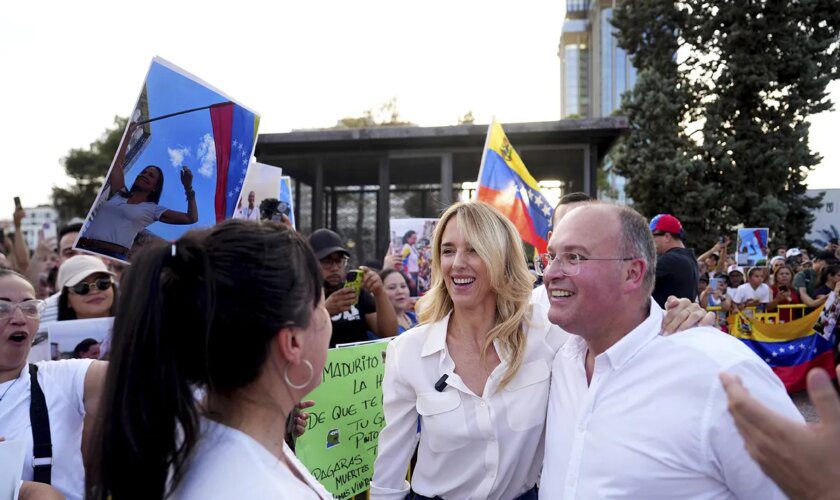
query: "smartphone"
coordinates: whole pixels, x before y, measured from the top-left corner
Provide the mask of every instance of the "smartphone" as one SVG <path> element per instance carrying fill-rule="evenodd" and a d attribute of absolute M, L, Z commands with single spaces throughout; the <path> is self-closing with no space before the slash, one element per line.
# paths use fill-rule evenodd
<path fill-rule="evenodd" d="M 22 208 L 20 197 L 16 196 L 15 195 L 14 200 L 15 208 L 18 209 Z"/>
<path fill-rule="evenodd" d="M 711 278 L 709 281 L 709 285 L 712 292 L 717 291 L 719 284 L 720 278 Z"/>
<path fill-rule="evenodd" d="M 347 273 L 344 285 L 345 288 L 351 288 L 354 290 L 357 302 L 361 291 L 362 283 L 364 276 L 364 271 L 356 269 L 358 270 L 352 270 Z"/>
<path fill-rule="evenodd" d="M 778 288 L 780 293 L 781 292 L 786 292 L 789 290 L 788 286 L 784 285 L 781 285 Z"/>
<path fill-rule="evenodd" d="M 720 242 L 718 243 L 724 244 L 726 240 L 724 236 L 720 236 L 718 241 Z"/>

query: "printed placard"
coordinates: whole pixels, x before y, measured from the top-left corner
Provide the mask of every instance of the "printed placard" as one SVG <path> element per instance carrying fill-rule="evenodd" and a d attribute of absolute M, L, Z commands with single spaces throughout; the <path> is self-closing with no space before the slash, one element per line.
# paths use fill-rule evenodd
<path fill-rule="evenodd" d="M 180 68 L 160 58 L 154 58 L 106 179 L 89 213 L 74 246 L 81 250 L 127 262 L 144 244 L 154 240 L 173 241 L 189 230 L 211 226 L 222 220 L 232 217 L 255 146 L 259 115 Z"/>
<path fill-rule="evenodd" d="M 411 218 L 407 219 L 390 219 L 391 250 L 399 257 L 398 269 L 407 279 L 412 296 L 421 296 L 428 290 L 431 284 L 431 247 L 434 230 L 439 220 L 434 218 Z"/>
<path fill-rule="evenodd" d="M 740 228 L 738 234 L 736 252 L 736 259 L 737 265 L 748 268 L 758 266 L 766 266 L 768 261 L 768 242 L 769 228 Z"/>

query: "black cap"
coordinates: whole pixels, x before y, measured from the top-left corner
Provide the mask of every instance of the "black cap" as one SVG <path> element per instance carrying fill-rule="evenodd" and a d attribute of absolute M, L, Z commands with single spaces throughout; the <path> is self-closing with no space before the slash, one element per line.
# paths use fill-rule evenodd
<path fill-rule="evenodd" d="M 341 252 L 350 257 L 349 251 L 343 247 L 343 242 L 340 236 L 336 233 L 328 229 L 318 229 L 309 236 L 309 243 L 318 259 L 322 259 L 335 252 Z"/>

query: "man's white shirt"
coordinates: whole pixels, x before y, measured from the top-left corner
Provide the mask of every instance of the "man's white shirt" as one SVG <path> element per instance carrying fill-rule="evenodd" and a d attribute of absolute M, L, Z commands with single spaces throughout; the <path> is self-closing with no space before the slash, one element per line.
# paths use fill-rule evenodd
<path fill-rule="evenodd" d="M 770 408 L 797 421 L 803 420 L 778 378 L 767 365 L 739 341 L 712 328 L 695 328 L 667 337 L 659 336 L 663 311 L 653 302 L 648 318 L 616 344 L 596 358 L 591 383 L 587 384 L 584 362 L 588 346 L 581 337 L 573 335 L 558 352 L 553 365 L 546 431 L 545 461 L 540 483 L 540 498 L 547 498 L 785 498 L 782 493 L 749 456 L 727 409 L 727 399 L 717 375 L 723 371 L 738 375 L 751 393 Z"/>
<path fill-rule="evenodd" d="M 237 212 L 237 217 L 234 218 L 255 221 L 259 221 L 260 212 L 258 207 L 250 208 L 247 205 L 240 208 Z"/>

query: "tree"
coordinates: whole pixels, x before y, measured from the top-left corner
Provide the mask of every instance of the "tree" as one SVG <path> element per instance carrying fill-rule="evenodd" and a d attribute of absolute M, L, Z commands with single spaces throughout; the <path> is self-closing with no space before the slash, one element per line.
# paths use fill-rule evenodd
<path fill-rule="evenodd" d="M 820 198 L 806 196 L 805 177 L 821 158 L 808 149 L 808 115 L 832 108 L 826 97 L 826 85 L 838 76 L 840 11 L 832 0 L 762 1 L 689 0 L 677 3 L 663 0 L 631 0 L 623 2 L 613 15 L 619 45 L 627 50 L 639 72 L 635 88 L 624 99 L 622 111 L 628 116 L 631 128 L 620 149 L 615 169 L 628 179 L 627 191 L 642 213 L 672 212 L 683 220 L 695 246 L 709 247 L 717 235 L 731 232 L 737 224 L 770 228 L 775 239 L 791 245 L 803 245 L 813 219 L 809 209 L 819 206 Z"/>
<path fill-rule="evenodd" d="M 697 147 L 686 134 L 685 124 L 691 120 L 691 111 L 695 103 L 685 75 L 680 70 L 677 60 L 677 53 L 682 43 L 680 33 L 685 30 L 688 15 L 673 2 L 659 1 L 631 0 L 622 3 L 614 12 L 613 23 L 618 28 L 617 37 L 618 45 L 628 51 L 635 66 L 639 69 L 635 87 L 622 101 L 622 113 L 628 117 L 631 129 L 616 150 L 614 170 L 627 179 L 626 194 L 633 199 L 636 209 L 649 218 L 659 213 L 672 213 L 680 219 L 691 237 L 693 246 L 703 247 L 711 242 L 715 233 L 708 234 L 714 218 L 709 216 L 709 210 L 715 210 L 714 200 L 719 193 L 719 186 L 705 184 L 702 173 L 703 168 L 697 157 Z"/>
<path fill-rule="evenodd" d="M 339 120 L 334 128 L 367 128 L 397 126 L 416 126 L 415 124 L 400 119 L 397 103 L 397 98 L 393 97 L 388 101 L 382 104 L 378 110 L 370 109 L 364 111 L 362 116 L 356 117 L 346 117 Z"/>
<path fill-rule="evenodd" d="M 74 217 L 85 217 L 96 197 L 118 148 L 124 130 L 127 122 L 126 118 L 116 116 L 112 127 L 106 129 L 104 133 L 87 148 L 72 148 L 61 161 L 67 175 L 73 179 L 73 183 L 66 188 L 54 186 L 52 190 L 52 200 L 61 220 L 66 221 Z"/>
<path fill-rule="evenodd" d="M 840 10 L 834 0 L 729 2 L 696 0 L 688 2 L 692 17 L 691 42 L 696 50 L 702 47 L 710 56 L 694 61 L 697 94 L 704 101 L 703 160 L 716 178 L 731 186 L 720 200 L 726 209 L 722 217 L 729 226 L 741 223 L 748 227 L 770 227 L 773 238 L 789 245 L 807 246 L 805 238 L 814 219 L 811 210 L 820 207 L 821 196 L 807 196 L 805 182 L 807 175 L 822 159 L 808 148 L 809 115 L 832 109 L 832 104 L 827 98 L 826 85 L 838 76 L 840 19 Z"/>
<path fill-rule="evenodd" d="M 470 125 L 474 124 L 475 120 L 472 110 L 468 110 L 464 115 L 458 118 L 458 125 Z"/>

